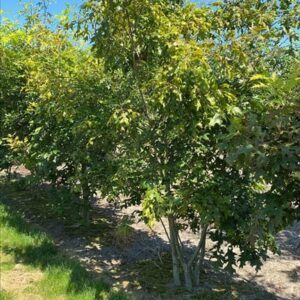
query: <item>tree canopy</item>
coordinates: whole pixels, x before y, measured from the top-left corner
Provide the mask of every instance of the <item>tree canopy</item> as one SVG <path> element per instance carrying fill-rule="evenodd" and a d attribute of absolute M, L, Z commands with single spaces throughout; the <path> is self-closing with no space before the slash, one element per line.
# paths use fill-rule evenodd
<path fill-rule="evenodd" d="M 88 0 L 83 3 L 78 17 L 72 20 L 63 14 L 57 27 L 47 26 L 39 11 L 22 28 L 6 22 L 0 29 L 1 45 L 0 87 L 1 129 L 1 168 L 15 164 L 24 164 L 38 180 L 67 185 L 72 191 L 81 193 L 83 222 L 87 227 L 90 198 L 97 191 L 113 201 L 121 201 L 124 206 L 140 204 L 142 219 L 151 227 L 156 222 L 162 222 L 171 246 L 174 284 L 178 286 L 183 282 L 188 290 L 198 285 L 205 252 L 205 241 L 207 234 L 215 243 L 210 255 L 230 271 L 249 263 L 259 269 L 267 256 L 267 250 L 278 251 L 274 237 L 277 232 L 299 218 L 300 142 L 299 113 L 299 49 L 300 1 L 263 1 L 251 0 L 218 2 L 210 6 L 197 7 L 182 1 L 156 0 L 98 0 Z M 181 240 L 180 232 L 188 228 L 200 236 L 198 244 L 192 254 Z"/>

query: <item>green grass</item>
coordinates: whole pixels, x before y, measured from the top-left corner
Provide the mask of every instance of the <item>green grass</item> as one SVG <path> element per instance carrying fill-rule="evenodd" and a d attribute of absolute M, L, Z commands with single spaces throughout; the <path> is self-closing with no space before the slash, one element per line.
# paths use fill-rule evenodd
<path fill-rule="evenodd" d="M 24 222 L 22 218 L 10 208 L 0 203 L 0 217 L 1 239 L 0 252 L 1 250 L 1 268 L 2 276 L 11 271 L 17 263 L 23 265 L 32 272 L 36 271 L 43 273 L 43 277 L 38 281 L 33 283 L 23 291 L 24 298 L 26 293 L 38 296 L 43 299 L 67 299 L 74 300 L 107 299 L 129 299 L 123 292 L 113 290 L 106 284 L 98 280 L 81 266 L 78 261 L 69 258 L 58 250 L 46 233 Z M 9 299 L 16 299 L 17 291 L 1 291 L 0 296 L 0 300 Z"/>
<path fill-rule="evenodd" d="M 13 299 L 13 295 L 11 293 L 1 290 L 0 291 L 0 300 L 11 300 Z"/>
<path fill-rule="evenodd" d="M 1 250 L 0 253 L 0 260 L 1 264 L 0 268 L 1 272 L 8 271 L 9 271 L 13 269 L 15 265 L 15 263 L 12 256 L 4 254 Z"/>

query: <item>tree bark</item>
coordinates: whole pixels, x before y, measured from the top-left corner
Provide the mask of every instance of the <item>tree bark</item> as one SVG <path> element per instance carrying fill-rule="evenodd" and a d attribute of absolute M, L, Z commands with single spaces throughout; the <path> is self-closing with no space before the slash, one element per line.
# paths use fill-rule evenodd
<path fill-rule="evenodd" d="M 192 291 L 193 290 L 192 273 L 191 269 L 186 262 L 183 267 L 184 273 L 185 283 L 185 287 L 188 291 Z"/>
<path fill-rule="evenodd" d="M 7 179 L 10 183 L 11 180 L 11 176 L 12 178 L 11 174 L 11 170 L 12 168 L 10 165 L 9 167 L 7 167 L 6 171 L 7 177 Z"/>
<path fill-rule="evenodd" d="M 179 286 L 181 285 L 180 274 L 180 269 L 179 260 L 177 255 L 176 246 L 176 237 L 174 233 L 174 229 L 173 227 L 174 223 L 173 221 L 173 217 L 170 217 L 168 218 L 170 237 L 171 250 L 172 256 L 172 260 L 173 278 L 174 284 L 175 286 Z"/>
<path fill-rule="evenodd" d="M 82 189 L 82 217 L 83 225 L 88 227 L 90 224 L 90 218 L 89 214 L 90 206 L 89 199 L 90 201 L 90 190 L 88 184 L 84 183 Z"/>
<path fill-rule="evenodd" d="M 201 235 L 201 241 L 200 239 L 201 246 L 201 250 L 200 250 L 198 258 L 195 265 L 194 272 L 194 278 L 195 286 L 199 286 L 200 284 L 200 274 L 202 267 L 204 259 L 206 242 L 206 237 L 208 225 L 205 225 L 202 230 Z"/>
<path fill-rule="evenodd" d="M 89 185 L 87 179 L 86 180 L 87 166 L 84 164 L 82 164 L 82 176 L 83 176 L 81 184 L 82 184 L 82 221 L 84 226 L 88 227 L 90 224 L 90 215 L 89 217 L 90 209 L 90 199 L 91 193 Z"/>

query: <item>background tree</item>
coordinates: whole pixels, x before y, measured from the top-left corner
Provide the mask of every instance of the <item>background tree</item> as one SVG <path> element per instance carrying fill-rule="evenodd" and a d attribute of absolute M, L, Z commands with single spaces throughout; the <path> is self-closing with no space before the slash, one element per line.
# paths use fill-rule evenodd
<path fill-rule="evenodd" d="M 110 97 L 111 83 L 104 73 L 102 63 L 90 56 L 88 50 L 77 48 L 68 41 L 67 34 L 59 32 L 50 32 L 45 28 L 39 28 L 40 32 L 36 35 L 41 46 L 38 52 L 31 56 L 32 62 L 29 83 L 26 91 L 31 94 L 38 94 L 37 102 L 32 103 L 29 109 L 33 115 L 27 140 L 26 157 L 28 167 L 42 180 L 51 180 L 55 183 L 59 181 L 70 187 L 71 191 L 81 193 L 83 222 L 88 226 L 89 220 L 90 200 L 97 189 L 101 190 L 102 186 L 106 181 L 106 175 L 109 171 L 110 162 L 107 155 L 113 148 L 110 129 L 108 123 L 110 115 L 108 103 Z"/>
<path fill-rule="evenodd" d="M 0 54 L 1 58 L 0 71 L 0 156 L 0 169 L 9 169 L 16 161 L 16 157 L 10 150 L 8 146 L 9 141 L 18 143 L 18 137 L 23 138 L 27 133 L 27 125 L 28 120 L 24 120 L 23 114 L 28 104 L 28 100 L 24 92 L 24 88 L 26 84 L 25 74 L 27 69 L 25 64 L 26 58 L 29 54 L 31 49 L 30 44 L 30 37 L 27 36 L 24 30 L 18 28 L 15 24 L 5 20 L 3 25 L 0 28 Z"/>

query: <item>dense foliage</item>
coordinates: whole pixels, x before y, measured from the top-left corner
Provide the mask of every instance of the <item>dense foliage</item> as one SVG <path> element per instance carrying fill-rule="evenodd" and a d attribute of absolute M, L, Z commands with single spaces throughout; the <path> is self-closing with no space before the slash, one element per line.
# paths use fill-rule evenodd
<path fill-rule="evenodd" d="M 275 233 L 299 218 L 300 140 L 299 107 L 299 49 L 300 5 L 298 1 L 225 1 L 210 7 L 200 7 L 180 1 L 160 0 L 113 0 L 88 0 L 81 7 L 80 15 L 73 21 L 65 14 L 61 16 L 59 25 L 51 24 L 38 9 L 22 27 L 6 22 L 0 28 L 1 45 L 0 90 L 1 138 L 0 151 L 2 168 L 7 168 L 13 164 L 24 164 L 38 181 L 50 181 L 54 184 L 63 184 L 81 195 L 83 223 L 88 226 L 91 196 L 97 191 L 115 201 L 120 200 L 124 206 L 140 204 L 142 218 L 150 227 L 157 221 L 162 222 L 170 242 L 173 262 L 174 285 L 181 285 L 183 273 L 186 288 L 190 290 L 199 284 L 199 277 L 205 253 L 205 241 L 207 234 L 216 243 L 210 255 L 229 271 L 248 262 L 259 269 L 269 250 L 276 252 Z M 199 235 L 199 243 L 192 254 L 180 238 L 180 232 L 188 228 Z"/>

